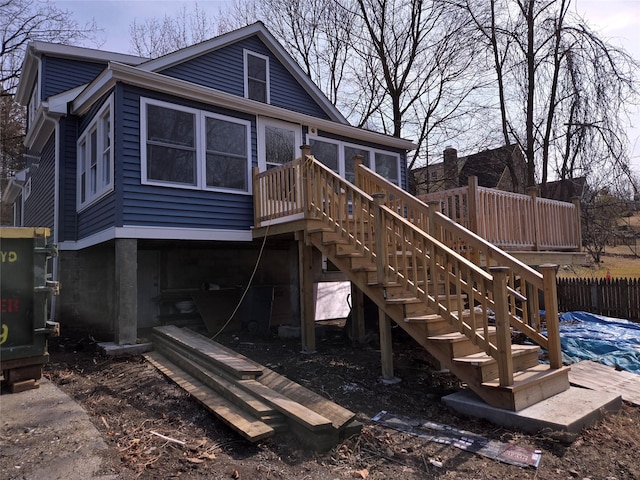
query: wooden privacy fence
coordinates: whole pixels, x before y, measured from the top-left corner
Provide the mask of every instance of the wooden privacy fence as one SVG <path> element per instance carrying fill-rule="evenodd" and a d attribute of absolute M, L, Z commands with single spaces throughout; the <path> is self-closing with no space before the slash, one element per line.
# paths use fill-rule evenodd
<path fill-rule="evenodd" d="M 609 280 L 603 278 L 599 279 L 557 279 L 558 309 L 562 311 L 583 311 L 618 318 L 628 319 L 633 321 L 640 322 L 640 278 L 630 279 L 625 278 Z"/>

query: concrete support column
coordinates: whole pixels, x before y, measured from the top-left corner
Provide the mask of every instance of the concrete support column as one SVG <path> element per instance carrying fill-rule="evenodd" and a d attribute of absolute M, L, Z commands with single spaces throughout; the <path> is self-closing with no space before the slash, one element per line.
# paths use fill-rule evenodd
<path fill-rule="evenodd" d="M 300 291 L 301 329 L 302 351 L 308 353 L 315 352 L 316 348 L 315 327 L 315 309 L 314 292 L 313 259 L 313 247 L 306 244 L 304 240 L 304 235 L 300 235 L 298 242 L 298 258 L 300 281 Z"/>
<path fill-rule="evenodd" d="M 115 239 L 115 311 L 116 315 L 115 336 L 115 343 L 119 345 L 131 345 L 136 343 L 137 339 L 137 300 L 138 296 L 137 287 L 137 239 Z"/>

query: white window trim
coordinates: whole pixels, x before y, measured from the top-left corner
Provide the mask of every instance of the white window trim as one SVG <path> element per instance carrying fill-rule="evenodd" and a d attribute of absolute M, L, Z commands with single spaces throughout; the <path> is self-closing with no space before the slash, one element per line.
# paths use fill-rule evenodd
<path fill-rule="evenodd" d="M 266 63 L 266 104 L 270 104 L 270 68 L 269 57 L 255 52 L 247 49 L 243 49 L 244 75 L 244 97 L 249 99 L 249 90 L 248 85 L 249 81 L 248 70 L 248 56 L 252 56 L 264 59 Z"/>
<path fill-rule="evenodd" d="M 33 127 L 35 120 L 37 111 L 40 103 L 39 100 L 39 80 L 37 77 L 30 96 L 28 107 L 28 127 L 31 128 Z"/>
<path fill-rule="evenodd" d="M 148 185 L 180 189 L 210 191 L 248 195 L 252 195 L 252 159 L 251 136 L 251 122 L 249 121 L 181 105 L 148 98 L 140 97 L 140 145 L 141 181 L 142 185 Z M 147 174 L 147 122 L 146 105 L 153 105 L 175 110 L 191 113 L 195 116 L 194 142 L 196 157 L 196 185 L 148 179 Z M 243 190 L 221 187 L 206 186 L 206 118 L 214 118 L 246 126 L 247 176 L 247 190 Z"/>
<path fill-rule="evenodd" d="M 295 131 L 295 140 L 296 144 L 293 148 L 299 148 L 302 144 L 302 128 L 301 124 L 292 123 L 273 119 L 268 117 L 259 116 L 257 120 L 257 133 L 258 163 L 259 171 L 262 172 L 266 171 L 267 167 L 266 156 L 266 147 L 265 128 L 268 126 L 272 126 L 284 129 L 290 129 Z M 297 154 L 293 157 L 298 158 Z"/>
<path fill-rule="evenodd" d="M 311 145 L 311 140 L 315 140 L 327 143 L 338 145 L 338 174 L 345 179 L 345 165 L 344 146 L 367 151 L 369 152 L 370 169 L 377 173 L 375 153 L 380 153 L 382 154 L 396 157 L 398 177 L 396 180 L 398 185 L 400 184 L 401 176 L 400 154 L 395 152 L 376 148 L 372 148 L 367 146 L 349 142 L 337 140 L 332 138 L 324 137 L 312 134 L 307 134 L 307 144 Z M 311 152 L 313 155 L 313 148 Z"/>
<path fill-rule="evenodd" d="M 90 123 L 79 137 L 76 144 L 77 151 L 76 156 L 77 173 L 76 188 L 76 199 L 77 211 L 79 212 L 96 202 L 106 195 L 113 191 L 114 187 L 114 123 L 113 94 L 108 99 L 98 111 Z M 89 158 L 86 154 L 82 159 L 80 153 L 80 147 L 84 142 L 87 146 L 86 153 L 90 152 L 90 139 L 92 131 L 97 131 L 96 140 L 96 189 L 95 193 L 91 194 L 91 180 Z M 107 111 L 110 118 L 109 125 L 109 137 L 111 141 L 109 152 L 109 182 L 105 183 L 103 181 L 104 164 L 103 163 L 102 148 L 104 136 L 103 120 Z M 81 199 L 81 177 L 80 173 L 82 170 L 81 159 L 84 163 L 85 179 L 85 196 L 84 203 Z"/>
<path fill-rule="evenodd" d="M 32 189 L 32 179 L 30 176 L 26 181 L 23 190 L 24 194 L 23 195 L 23 202 L 27 200 L 31 193 Z"/>

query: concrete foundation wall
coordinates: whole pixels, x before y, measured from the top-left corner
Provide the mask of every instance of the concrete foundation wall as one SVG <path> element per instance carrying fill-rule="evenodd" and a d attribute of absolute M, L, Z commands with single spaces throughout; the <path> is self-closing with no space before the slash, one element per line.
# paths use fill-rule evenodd
<path fill-rule="evenodd" d="M 206 286 L 216 285 L 221 288 L 245 287 L 249 282 L 259 254 L 261 242 L 243 243 L 230 243 L 138 241 L 137 248 L 158 252 L 158 265 L 138 264 L 138 269 L 147 268 L 155 270 L 146 275 L 138 270 L 137 279 L 146 279 L 155 285 L 133 285 L 131 295 L 126 295 L 127 303 L 138 298 L 137 290 L 157 301 L 168 292 L 198 290 Z M 59 279 L 61 283 L 61 294 L 56 303 L 58 320 L 64 333 L 65 329 L 90 334 L 99 341 L 113 341 L 127 325 L 118 323 L 119 313 L 132 310 L 119 308 L 115 303 L 123 297 L 122 286 L 117 282 L 115 241 L 79 251 L 61 251 L 59 258 Z M 276 324 L 299 324 L 299 290 L 297 272 L 297 245 L 292 241 L 268 242 L 252 282 L 253 286 L 274 286 L 278 307 Z M 156 313 L 166 314 L 171 312 L 171 300 Z M 162 323 L 160 317 L 143 321 L 146 326 Z"/>
<path fill-rule="evenodd" d="M 61 326 L 61 334 L 64 335 L 65 330 L 86 332 L 94 336 L 98 340 L 111 339 L 114 331 L 114 324 L 116 312 L 114 291 L 115 279 L 115 268 L 114 245 L 111 243 L 79 251 L 59 251 L 59 279 L 61 287 L 60 295 L 56 302 L 57 313 L 56 318 Z"/>

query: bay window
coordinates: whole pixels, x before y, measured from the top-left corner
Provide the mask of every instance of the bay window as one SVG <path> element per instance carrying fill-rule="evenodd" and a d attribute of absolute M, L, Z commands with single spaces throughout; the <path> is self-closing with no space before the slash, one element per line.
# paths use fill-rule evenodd
<path fill-rule="evenodd" d="M 77 142 L 77 205 L 78 209 L 85 207 L 104 195 L 113 190 L 113 153 L 111 142 L 113 136 L 112 125 L 113 97 L 110 97 L 100 109 L 94 119 L 88 126 Z"/>

